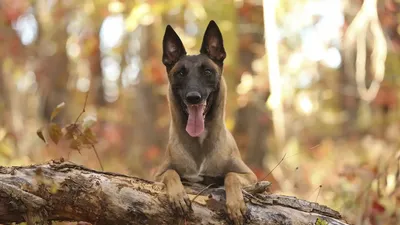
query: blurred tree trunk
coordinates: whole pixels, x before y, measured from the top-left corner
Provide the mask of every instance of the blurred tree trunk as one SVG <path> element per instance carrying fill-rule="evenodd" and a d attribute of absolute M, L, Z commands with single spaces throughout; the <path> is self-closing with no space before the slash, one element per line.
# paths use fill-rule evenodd
<path fill-rule="evenodd" d="M 100 46 L 100 30 L 104 20 L 103 15 L 102 17 L 103 10 L 106 10 L 107 4 L 102 2 L 98 3 L 96 2 L 98 10 L 95 10 L 90 16 L 90 22 L 88 27 L 85 27 L 90 34 L 88 38 L 85 46 L 89 46 L 88 52 L 88 57 L 90 72 L 90 91 L 89 95 L 91 100 L 96 106 L 101 107 L 106 105 L 104 89 L 103 80 L 102 68 L 101 64 L 102 58 Z"/>
<path fill-rule="evenodd" d="M 342 107 L 349 116 L 343 124 L 343 135 L 345 136 L 353 134 L 356 130 L 356 125 L 358 114 L 358 109 L 360 100 L 358 96 L 354 75 L 354 74 L 347 74 L 344 68 L 344 64 L 342 63 L 339 69 L 339 75 L 340 85 L 339 86 L 340 90 L 336 93 L 341 93 L 339 97 Z M 344 55 L 342 50 L 340 51 L 342 59 L 347 60 Z M 355 63 L 355 61 L 352 62 Z"/>
<path fill-rule="evenodd" d="M 241 73 L 237 70 L 239 69 L 238 64 L 240 55 L 238 34 L 241 28 L 237 26 L 238 22 L 237 10 L 235 5 L 235 1 L 231 0 L 227 1 L 221 1 L 213 0 L 204 2 L 204 8 L 208 14 L 208 18 L 216 20 L 223 35 L 224 45 L 227 55 L 227 56 L 224 62 L 224 75 L 227 85 L 227 94 L 226 119 L 233 119 L 236 109 L 237 111 L 236 104 L 237 97 L 236 88 L 240 81 Z M 199 49 L 207 25 L 210 22 L 207 20 L 202 23 L 200 27 L 201 32 L 199 33 L 198 42 Z"/>
<path fill-rule="evenodd" d="M 68 19 L 65 17 L 55 16 L 56 14 L 68 14 L 68 9 L 63 7 L 62 3 L 59 0 L 53 7 L 49 7 L 47 1 L 43 0 L 38 0 L 36 3 L 36 9 L 35 11 L 38 22 L 38 31 L 37 48 L 38 62 L 37 75 L 40 78 L 38 83 L 42 92 L 41 96 L 42 116 L 44 120 L 49 120 L 51 113 L 56 106 L 62 102 L 67 101 L 68 94 L 67 91 L 67 84 L 69 76 L 69 61 L 66 50 L 66 43 L 68 36 L 66 28 Z M 62 110 L 56 120 L 59 120 L 67 115 Z M 58 20 L 54 20 L 54 18 L 58 18 Z"/>
<path fill-rule="evenodd" d="M 105 106 L 106 102 L 104 96 L 104 87 L 102 81 L 103 80 L 101 63 L 102 57 L 101 58 L 100 43 L 99 32 L 100 26 L 96 26 L 95 36 L 94 34 L 90 39 L 93 43 L 93 48 L 89 57 L 88 58 L 90 67 L 91 75 L 91 90 L 90 97 L 94 102 L 96 106 L 100 107 Z"/>
<path fill-rule="evenodd" d="M 0 112 L 4 115 L 6 115 L 8 113 L 5 113 L 6 111 L 9 107 L 9 97 L 7 91 L 6 86 L 3 75 L 3 69 L 1 65 L 0 67 Z M 1 124 L 3 124 L 7 121 L 5 117 L 6 116 L 2 116 L 2 121 L 0 121 Z M 0 57 L 0 61 L 4 61 L 3 58 L 4 57 Z"/>
<path fill-rule="evenodd" d="M 16 85 L 16 74 L 23 72 L 18 68 L 23 67 L 27 58 L 26 56 L 27 52 L 20 39 L 16 31 L 12 26 L 12 21 L 7 19 L 0 3 L 0 36 L 2 40 L 0 42 L 0 98 L 1 102 L 0 107 L 4 107 L 0 111 L 3 116 L 2 117 L 1 122 L 15 140 L 15 145 L 19 145 L 18 139 L 22 136 L 24 131 L 23 110 L 25 105 L 24 104 L 23 96 L 18 92 Z"/>
<path fill-rule="evenodd" d="M 158 118 L 157 105 L 162 104 L 157 95 L 156 87 L 150 78 L 152 77 L 151 70 L 151 61 L 149 60 L 155 52 L 153 45 L 153 25 L 144 26 L 140 25 L 135 32 L 138 36 L 130 38 L 138 38 L 140 43 L 140 51 L 139 55 L 142 68 L 138 76 L 139 82 L 134 88 L 135 101 L 132 106 L 133 108 L 133 115 L 131 115 L 135 124 L 132 138 L 127 141 L 131 143 L 127 145 L 132 147 L 130 150 L 128 160 L 132 166 L 131 170 L 137 172 L 139 175 L 144 177 L 149 175 L 148 173 L 150 165 L 143 160 L 143 155 L 146 151 L 151 150 L 152 147 L 160 148 L 156 130 Z"/>
<path fill-rule="evenodd" d="M 46 92 L 42 95 L 43 113 L 43 119 L 49 121 L 52 112 L 56 106 L 62 102 L 67 101 L 67 95 L 68 97 L 67 88 L 67 83 L 69 75 L 68 68 L 68 58 L 66 54 L 65 50 L 59 49 L 54 55 L 50 56 L 46 56 L 42 58 L 42 69 L 43 75 L 48 76 L 48 81 L 46 89 L 45 87 Z M 56 122 L 67 115 L 62 112 L 60 112 L 59 116 L 55 120 Z M 64 39 L 59 39 L 61 43 L 65 44 Z"/>
<path fill-rule="evenodd" d="M 263 177 L 264 171 L 263 162 L 268 149 L 266 140 L 271 122 L 265 104 L 269 94 L 258 90 L 251 90 L 246 96 L 248 99 L 247 104 L 241 107 L 236 111 L 235 124 L 233 135 L 236 137 L 239 148 L 243 151 L 246 161 L 259 177 Z M 237 9 L 239 27 L 246 27 L 249 29 L 243 30 L 237 29 L 237 36 L 240 41 L 238 45 L 238 65 L 236 69 L 239 78 L 244 72 L 248 72 L 254 76 L 255 72 L 252 67 L 253 61 L 260 57 L 262 53 L 255 46 L 259 45 L 263 48 L 264 44 L 263 33 L 254 32 L 254 31 L 263 30 L 263 16 L 262 5 L 255 5 L 245 2 L 241 7 Z M 236 91 L 237 83 L 232 89 Z M 259 26 L 261 29 L 254 29 Z"/>

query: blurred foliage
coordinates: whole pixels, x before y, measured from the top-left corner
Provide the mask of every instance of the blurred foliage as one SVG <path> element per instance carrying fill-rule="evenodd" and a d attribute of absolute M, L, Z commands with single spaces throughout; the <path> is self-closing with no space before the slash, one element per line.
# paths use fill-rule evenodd
<path fill-rule="evenodd" d="M 169 114 L 166 96 L 168 84 L 165 69 L 161 62 L 161 42 L 166 24 L 171 24 L 180 36 L 189 54 L 198 52 L 204 30 L 210 19 L 216 20 L 223 33 L 227 55 L 224 74 L 228 85 L 228 95 L 226 124 L 233 133 L 245 160 L 260 178 L 264 178 L 286 153 L 285 159 L 266 179 L 273 181 L 273 191 L 293 195 L 327 205 L 340 211 L 351 224 L 400 224 L 400 141 L 399 104 L 400 67 L 399 0 L 378 0 L 378 13 L 389 47 L 386 62 L 385 78 L 374 101 L 368 104 L 359 98 L 354 74 L 345 73 L 342 60 L 351 60 L 344 57 L 342 43 L 344 33 L 360 8 L 363 0 L 280 0 L 276 13 L 279 40 L 278 47 L 283 94 L 286 140 L 284 149 L 278 149 L 274 139 L 270 109 L 275 105 L 270 96 L 267 59 L 264 43 L 263 8 L 261 0 L 206 1 L 202 0 L 139 1 L 115 0 L 1 0 L 0 5 L 0 165 L 25 165 L 42 162 L 60 157 L 93 168 L 99 168 L 95 152 L 79 147 L 84 145 L 95 146 L 105 170 L 150 178 L 162 158 L 168 136 Z M 40 127 L 39 134 L 43 140 L 51 140 L 44 144 L 35 134 Z M 367 84 L 373 79 L 373 74 L 368 73 Z M 316 224 L 325 224 L 321 219 Z"/>

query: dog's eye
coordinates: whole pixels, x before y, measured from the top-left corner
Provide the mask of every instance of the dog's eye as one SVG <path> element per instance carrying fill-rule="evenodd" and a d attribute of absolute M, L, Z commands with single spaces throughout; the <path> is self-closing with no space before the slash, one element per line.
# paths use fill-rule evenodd
<path fill-rule="evenodd" d="M 180 77 L 184 77 L 185 75 L 184 71 L 183 72 L 182 70 L 178 72 L 177 71 L 176 76 Z"/>
<path fill-rule="evenodd" d="M 210 69 L 206 69 L 204 72 L 205 75 L 209 77 L 210 76 L 213 74 L 211 70 Z"/>

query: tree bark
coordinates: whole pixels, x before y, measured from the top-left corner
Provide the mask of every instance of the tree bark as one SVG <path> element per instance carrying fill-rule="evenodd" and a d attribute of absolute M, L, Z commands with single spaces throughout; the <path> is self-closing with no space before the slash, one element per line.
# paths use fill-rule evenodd
<path fill-rule="evenodd" d="M 225 214 L 224 190 L 220 188 L 213 188 L 207 189 L 195 184 L 186 187 L 190 199 L 194 199 L 192 204 L 194 212 L 185 218 L 179 217 L 169 208 L 162 184 L 124 175 L 108 172 L 100 172 L 67 162 L 52 161 L 48 163 L 23 167 L 0 167 L 0 223 L 25 222 L 29 224 L 48 224 L 48 221 L 86 221 L 97 225 L 118 224 L 230 224 Z M 325 206 L 286 196 L 267 194 L 265 190 L 269 183 L 265 181 L 243 190 L 249 211 L 246 224 L 290 224 L 303 225 L 316 224 L 317 217 L 324 220 L 329 224 L 338 225 L 346 225 L 339 213 Z"/>

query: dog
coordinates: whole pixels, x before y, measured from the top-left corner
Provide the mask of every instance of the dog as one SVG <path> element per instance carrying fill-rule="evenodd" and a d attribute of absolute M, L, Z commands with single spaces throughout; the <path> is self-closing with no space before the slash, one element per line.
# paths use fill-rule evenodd
<path fill-rule="evenodd" d="M 223 63 L 226 56 L 222 35 L 219 28 L 212 19 L 206 28 L 199 55 L 188 55 L 179 37 L 169 24 L 166 28 L 163 40 L 163 52 L 162 61 L 166 68 L 169 82 L 168 97 L 171 119 L 168 142 L 165 159 L 155 174 L 156 180 L 165 184 L 168 198 L 173 208 L 182 215 L 192 212 L 191 202 L 185 192 L 182 181 L 194 182 L 206 184 L 208 180 L 225 186 L 227 215 L 236 224 L 243 224 L 247 208 L 244 201 L 241 188 L 257 183 L 257 178 L 251 170 L 242 160 L 235 140 L 225 125 L 226 85 L 223 75 Z"/>

